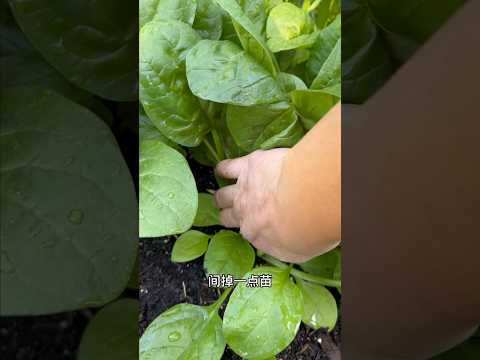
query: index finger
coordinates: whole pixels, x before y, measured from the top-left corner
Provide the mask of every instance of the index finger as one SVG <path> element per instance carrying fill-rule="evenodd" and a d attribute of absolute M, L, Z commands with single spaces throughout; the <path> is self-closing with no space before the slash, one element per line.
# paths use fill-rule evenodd
<path fill-rule="evenodd" d="M 221 161 L 217 166 L 215 170 L 218 175 L 223 178 L 228 179 L 237 179 L 240 175 L 245 165 L 246 159 L 245 157 L 241 157 L 235 159 L 225 160 Z"/>

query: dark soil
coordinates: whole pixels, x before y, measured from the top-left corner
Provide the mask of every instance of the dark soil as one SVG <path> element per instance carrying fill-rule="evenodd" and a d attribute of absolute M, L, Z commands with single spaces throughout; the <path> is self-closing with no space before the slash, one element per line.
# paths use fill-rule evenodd
<path fill-rule="evenodd" d="M 162 238 L 141 240 L 139 250 L 140 271 L 139 275 L 140 287 L 140 313 L 139 318 L 140 324 L 139 329 L 141 335 L 149 324 L 159 315 L 172 306 L 181 303 L 190 303 L 198 305 L 210 305 L 220 296 L 215 289 L 208 288 L 203 266 L 203 257 L 187 263 L 181 264 L 173 263 L 170 258 L 175 236 Z M 294 341 L 284 351 L 277 355 L 278 360 L 315 360 L 326 359 L 335 360 L 339 359 L 340 333 L 340 321 L 332 333 L 322 330 L 314 331 L 302 325 Z M 212 170 L 191 161 L 191 167 L 196 179 L 199 191 L 216 188 Z M 221 360 L 238 360 L 242 359 L 227 348 Z M 219 228 L 203 228 L 202 231 L 209 233 L 216 232 Z M 222 307 L 221 316 L 224 310 Z"/>
<path fill-rule="evenodd" d="M 40 359 L 59 360 L 75 359 L 75 353 L 80 341 L 81 336 L 92 314 L 87 310 L 48 316 L 24 317 L 2 317 L 0 320 L 0 358 L 3 360 L 36 360 Z"/>

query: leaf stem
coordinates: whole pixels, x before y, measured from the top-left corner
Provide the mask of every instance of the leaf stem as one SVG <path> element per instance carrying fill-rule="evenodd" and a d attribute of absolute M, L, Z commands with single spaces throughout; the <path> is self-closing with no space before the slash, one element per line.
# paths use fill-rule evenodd
<path fill-rule="evenodd" d="M 205 137 L 203 141 L 204 142 L 211 154 L 215 159 L 215 160 L 218 164 L 221 160 L 219 158 L 217 153 L 213 147 L 210 143 Z"/>
<path fill-rule="evenodd" d="M 341 281 L 322 277 L 312 274 L 293 268 L 292 267 L 290 272 L 294 277 L 308 281 L 318 284 L 331 287 L 341 287 Z M 286 269 L 290 266 L 285 263 L 270 256 L 265 254 L 266 255 L 259 255 L 260 258 L 273 265 L 282 269 Z"/>
<path fill-rule="evenodd" d="M 325 0 L 317 0 L 308 8 L 308 12 L 314 11 L 320 4 L 320 3 Z"/>
<path fill-rule="evenodd" d="M 209 306 L 210 310 L 211 311 L 215 311 L 216 313 L 226 299 L 233 289 L 233 287 L 228 287 L 230 288 L 226 288 L 222 294 L 213 304 Z"/>
<path fill-rule="evenodd" d="M 224 153 L 222 144 L 218 133 L 216 129 L 212 129 L 212 134 L 214 141 L 216 149 L 217 157 L 221 160 L 225 159 L 225 155 Z"/>

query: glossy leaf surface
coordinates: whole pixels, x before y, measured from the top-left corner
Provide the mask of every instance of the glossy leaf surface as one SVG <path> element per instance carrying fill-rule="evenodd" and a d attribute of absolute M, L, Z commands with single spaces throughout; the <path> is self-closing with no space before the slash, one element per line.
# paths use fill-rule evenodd
<path fill-rule="evenodd" d="M 180 304 L 174 306 L 163 313 L 154 320 L 148 327 L 140 339 L 139 350 L 139 360 L 146 360 L 157 359 L 168 360 L 220 360 L 224 351 L 225 343 L 224 337 L 222 331 L 222 321 L 218 314 L 208 308 L 189 304 Z"/>
<path fill-rule="evenodd" d="M 238 233 L 224 230 L 217 233 L 212 239 L 210 243 L 204 260 L 204 264 L 207 274 L 218 274 L 233 275 L 235 279 L 242 278 L 246 273 L 252 269 L 255 261 L 255 253 L 251 245 Z"/>
<path fill-rule="evenodd" d="M 245 279 L 251 275 L 272 274 L 272 288 L 248 287 L 244 284 L 237 285 L 231 296 L 224 314 L 223 329 L 227 344 L 240 356 L 246 359 L 261 359 L 273 356 L 283 350 L 294 338 L 298 330 L 303 313 L 303 301 L 301 291 L 291 280 L 287 271 L 271 267 L 259 267 L 246 274 Z"/>
<path fill-rule="evenodd" d="M 185 158 L 177 151 L 158 140 L 145 140 L 140 142 L 140 186 L 139 213 L 140 221 L 139 228 L 141 237 L 156 237 L 182 233 L 190 228 L 197 212 L 198 198 L 195 181 Z"/>
<path fill-rule="evenodd" d="M 102 305 L 115 299 L 124 289 L 130 276 L 135 259 L 138 236 L 136 216 L 137 204 L 133 181 L 115 140 L 105 123 L 88 110 L 50 91 L 20 87 L 2 91 L 2 110 L 0 126 L 0 151 L 3 160 L 0 172 L 2 206 L 1 217 L 1 274 L 0 307 L 2 315 L 36 315 L 54 313 Z M 50 289 L 52 283 L 63 289 L 62 296 L 54 296 L 44 289 Z"/>
<path fill-rule="evenodd" d="M 176 240 L 172 251 L 171 260 L 178 263 L 191 261 L 203 255 L 207 249 L 210 236 L 199 231 L 193 230 L 189 230 L 183 234 Z"/>

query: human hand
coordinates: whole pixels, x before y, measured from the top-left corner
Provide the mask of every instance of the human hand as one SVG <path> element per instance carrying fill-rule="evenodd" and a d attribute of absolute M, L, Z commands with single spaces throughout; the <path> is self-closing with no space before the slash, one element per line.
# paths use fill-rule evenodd
<path fill-rule="evenodd" d="M 301 262 L 306 260 L 310 257 L 299 252 L 297 248 L 298 242 L 289 236 L 284 217 L 278 198 L 280 180 L 285 158 L 289 149 L 274 149 L 266 151 L 256 151 L 246 156 L 231 160 L 225 160 L 219 163 L 216 169 L 217 174 L 224 178 L 237 180 L 236 184 L 224 187 L 215 193 L 215 200 L 217 207 L 221 209 L 220 218 L 221 222 L 225 227 L 234 228 L 239 228 L 242 235 L 258 249 L 284 261 Z"/>

